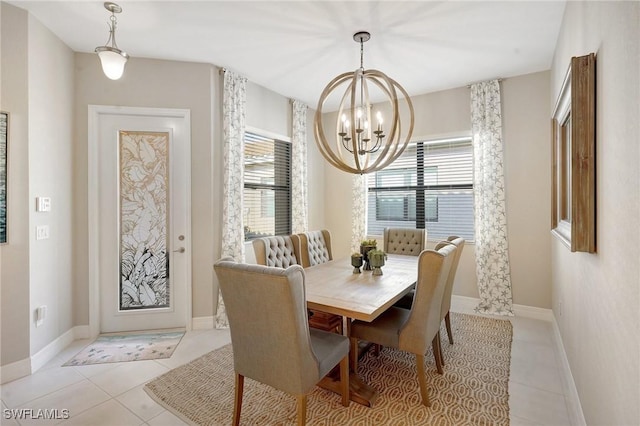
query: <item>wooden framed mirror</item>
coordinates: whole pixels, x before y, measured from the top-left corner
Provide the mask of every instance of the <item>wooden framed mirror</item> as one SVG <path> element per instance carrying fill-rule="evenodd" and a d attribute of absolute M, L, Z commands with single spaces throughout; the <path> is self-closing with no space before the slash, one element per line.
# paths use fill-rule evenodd
<path fill-rule="evenodd" d="M 558 98 L 552 120 L 552 232 L 573 252 L 577 251 L 594 253 L 596 250 L 595 131 L 595 53 L 584 56 L 573 57 Z"/>

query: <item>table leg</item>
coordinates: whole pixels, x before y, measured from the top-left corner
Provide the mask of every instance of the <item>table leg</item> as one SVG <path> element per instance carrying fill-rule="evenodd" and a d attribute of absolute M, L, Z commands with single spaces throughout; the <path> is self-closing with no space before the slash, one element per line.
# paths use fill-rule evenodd
<path fill-rule="evenodd" d="M 355 371 L 351 370 L 349 378 L 350 392 L 350 400 L 368 407 L 372 406 L 377 398 L 378 392 L 372 387 L 362 381 Z M 318 386 L 339 394 L 341 394 L 339 369 L 337 366 L 319 382 Z M 358 352 L 359 350 L 358 359 L 367 352 L 371 344 L 366 342 L 359 342 Z M 351 321 L 347 318 L 347 336 L 350 335 Z"/>

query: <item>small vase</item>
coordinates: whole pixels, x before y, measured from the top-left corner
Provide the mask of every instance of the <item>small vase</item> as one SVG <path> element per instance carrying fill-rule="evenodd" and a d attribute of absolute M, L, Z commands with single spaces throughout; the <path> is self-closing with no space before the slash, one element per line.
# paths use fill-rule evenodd
<path fill-rule="evenodd" d="M 357 274 L 361 273 L 360 268 L 363 264 L 363 256 L 352 256 L 351 259 L 351 264 L 354 268 L 352 273 Z"/>
<path fill-rule="evenodd" d="M 369 261 L 372 267 L 373 267 L 373 271 L 372 275 L 378 276 L 383 274 L 381 268 L 385 263 L 385 259 L 386 255 L 382 252 L 378 251 L 379 252 L 373 252 L 373 254 L 370 253 L 369 257 Z"/>
<path fill-rule="evenodd" d="M 363 256 L 364 264 L 363 270 L 367 271 L 372 269 L 370 262 L 368 258 L 368 251 L 376 249 L 376 246 L 372 245 L 361 245 L 360 247 L 360 251 Z"/>

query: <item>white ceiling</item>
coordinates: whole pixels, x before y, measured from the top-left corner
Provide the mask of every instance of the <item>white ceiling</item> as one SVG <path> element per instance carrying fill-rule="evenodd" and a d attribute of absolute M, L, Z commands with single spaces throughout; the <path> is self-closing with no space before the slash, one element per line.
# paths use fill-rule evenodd
<path fill-rule="evenodd" d="M 364 45 L 364 66 L 382 71 L 402 85 L 411 96 L 466 85 L 477 81 L 514 76 L 550 69 L 566 1 L 222 1 L 116 1 L 124 10 L 118 17 L 117 39 L 119 47 L 131 55 L 131 62 L 140 57 L 211 63 L 244 74 L 251 81 L 285 96 L 302 100 L 314 109 L 325 85 L 335 76 L 359 68 L 359 45 L 351 38 L 356 31 L 365 30 L 371 32 L 371 40 Z M 9 2 L 30 12 L 75 51 L 92 52 L 96 46 L 105 44 L 108 36 L 108 13 L 99 1 L 17 1 Z"/>

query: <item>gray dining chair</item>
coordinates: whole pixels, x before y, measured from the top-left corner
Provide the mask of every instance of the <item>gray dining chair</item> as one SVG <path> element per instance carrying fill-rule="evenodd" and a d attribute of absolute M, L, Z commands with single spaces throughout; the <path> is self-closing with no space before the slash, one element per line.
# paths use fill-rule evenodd
<path fill-rule="evenodd" d="M 441 310 L 441 320 L 444 320 L 448 337 L 449 343 L 454 344 L 453 339 L 450 318 L 450 309 L 451 305 L 452 291 L 460 259 L 465 243 L 465 239 L 457 236 L 451 236 L 445 241 L 439 242 L 435 247 L 436 250 L 447 244 L 453 244 L 456 248 L 454 258 L 451 269 L 448 276 L 443 298 Z M 411 309 L 414 299 L 414 291 L 412 290 L 397 302 L 393 305 L 406 309 Z"/>
<path fill-rule="evenodd" d="M 372 322 L 368 322 L 356 320 L 352 322 L 350 335 L 352 367 L 357 372 L 358 354 L 358 341 L 362 340 L 388 347 L 395 348 L 415 354 L 416 360 L 418 381 L 423 405 L 430 406 L 425 375 L 425 356 L 431 343 L 436 364 L 440 355 L 439 341 L 440 311 L 448 274 L 454 257 L 455 245 L 449 244 L 437 250 L 424 250 L 420 255 L 418 263 L 418 278 L 416 283 L 415 298 L 412 308 L 408 310 L 392 306 Z"/>
<path fill-rule="evenodd" d="M 310 267 L 328 262 L 333 260 L 331 244 L 331 234 L 327 229 L 310 231 L 293 235 L 292 238 L 300 248 L 300 262 L 303 267 Z M 340 315 L 332 314 L 317 310 L 310 310 L 310 314 L 309 323 L 311 327 L 327 331 L 335 331 L 343 335 L 343 317 Z"/>
<path fill-rule="evenodd" d="M 454 258 L 445 289 L 441 310 L 441 321 L 444 320 L 448 337 L 449 343 L 454 344 L 452 333 L 450 318 L 450 309 L 451 305 L 452 291 L 460 259 L 465 243 L 465 239 L 457 236 L 451 236 L 446 240 L 457 247 Z M 439 249 L 437 245 L 435 249 Z"/>
<path fill-rule="evenodd" d="M 252 244 L 257 264 L 274 267 L 286 268 L 292 265 L 301 264 L 300 259 L 300 249 L 298 239 L 288 236 L 277 236 L 263 237 L 252 240 Z"/>
<path fill-rule="evenodd" d="M 384 251 L 389 254 L 396 254 L 417 256 L 426 248 L 427 234 L 427 229 L 403 228 L 385 228 L 383 231 Z"/>
<path fill-rule="evenodd" d="M 238 425 L 240 421 L 244 383 L 244 378 L 247 377 L 293 395 L 297 396 L 297 425 L 305 425 L 307 396 L 319 381 L 339 363 L 341 385 L 342 405 L 349 406 L 349 343 L 346 336 L 308 328 L 305 294 L 305 275 L 302 266 L 294 265 L 284 269 L 259 265 L 240 264 L 227 257 L 215 263 L 214 269 L 218 279 L 229 322 L 233 352 L 235 376 L 235 392 L 233 424 Z"/>
<path fill-rule="evenodd" d="M 328 261 L 333 260 L 331 244 L 331 235 L 329 231 L 325 229 L 321 230 L 311 231 L 296 234 L 300 241 L 300 247 L 301 259 L 300 263 L 303 267 L 307 267 L 328 262 Z"/>

